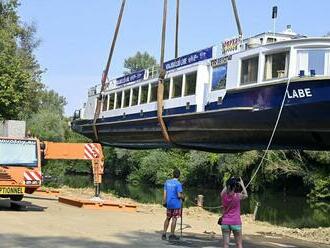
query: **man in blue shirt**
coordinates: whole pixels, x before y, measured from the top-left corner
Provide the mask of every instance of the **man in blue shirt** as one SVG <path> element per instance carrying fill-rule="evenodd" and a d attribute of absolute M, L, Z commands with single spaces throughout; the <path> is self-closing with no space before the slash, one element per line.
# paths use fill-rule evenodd
<path fill-rule="evenodd" d="M 169 224 L 169 223 L 172 218 L 171 229 L 171 233 L 169 237 L 169 240 L 178 240 L 179 238 L 175 235 L 174 234 L 176 226 L 177 218 L 181 217 L 182 200 L 184 199 L 183 191 L 182 188 L 182 184 L 179 182 L 180 172 L 178 169 L 174 169 L 173 174 L 173 179 L 170 179 L 165 182 L 164 187 L 163 203 L 167 210 L 166 218 L 164 224 L 164 231 L 162 235 L 162 239 L 165 240 L 166 238 L 166 234 Z"/>

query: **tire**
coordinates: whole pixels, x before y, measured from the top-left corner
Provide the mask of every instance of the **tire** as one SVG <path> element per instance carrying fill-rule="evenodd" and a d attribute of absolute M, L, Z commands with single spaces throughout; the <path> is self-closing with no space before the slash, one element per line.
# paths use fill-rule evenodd
<path fill-rule="evenodd" d="M 15 201 L 21 201 L 23 199 L 24 195 L 12 195 L 8 198 L 10 198 L 10 200 Z"/>

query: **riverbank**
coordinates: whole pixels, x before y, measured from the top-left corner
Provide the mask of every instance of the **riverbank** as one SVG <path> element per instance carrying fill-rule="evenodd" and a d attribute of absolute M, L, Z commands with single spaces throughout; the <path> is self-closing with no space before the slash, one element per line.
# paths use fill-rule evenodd
<path fill-rule="evenodd" d="M 243 233 L 246 235 L 260 235 L 268 237 L 273 237 L 284 236 L 309 241 L 317 242 L 325 244 L 330 244 L 330 227 L 324 228 L 289 228 L 272 225 L 266 222 L 254 221 L 253 220 L 251 215 L 242 215 L 243 227 Z M 210 237 L 214 237 L 220 235 L 220 231 L 218 225 L 216 224 L 218 215 L 197 207 L 190 207 L 188 208 L 184 208 L 184 217 L 183 221 L 184 225 L 184 232 L 209 235 Z M 138 207 L 138 213 L 146 214 L 155 219 L 159 220 L 164 218 L 164 208 L 158 204 L 142 204 L 128 198 L 117 197 L 110 193 L 102 193 L 102 198 L 105 200 L 110 200 L 116 203 L 136 204 Z M 75 189 L 67 187 L 63 187 L 60 189 L 62 196 L 69 196 L 85 198 L 89 198 L 94 195 L 94 190 L 90 188 Z M 150 223 L 134 222 L 136 228 L 150 228 Z M 156 228 L 159 228 L 154 231 L 161 231 L 161 225 Z"/>

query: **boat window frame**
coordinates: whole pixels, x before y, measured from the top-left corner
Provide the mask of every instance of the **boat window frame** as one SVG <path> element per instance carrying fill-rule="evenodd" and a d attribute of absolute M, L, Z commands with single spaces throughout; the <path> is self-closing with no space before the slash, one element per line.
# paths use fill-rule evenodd
<path fill-rule="evenodd" d="M 123 93 L 122 102 L 123 100 L 122 104 L 122 108 L 126 108 L 130 106 L 130 102 L 131 88 L 127 88 L 129 89 L 123 89 L 122 91 Z M 127 105 L 125 104 L 128 99 L 128 103 Z M 128 94 L 128 98 L 127 100 L 127 96 Z M 127 91 L 128 93 L 126 96 Z"/>
<path fill-rule="evenodd" d="M 285 79 L 289 77 L 290 70 L 291 56 L 291 50 L 286 48 L 287 49 L 281 49 L 269 51 L 262 53 L 263 58 L 262 61 L 262 67 L 258 69 L 261 69 L 262 71 L 262 77 L 261 81 L 263 82 L 267 82 Z M 267 58 L 265 57 L 276 54 L 280 54 L 281 53 L 286 53 L 286 57 L 285 66 L 287 67 L 285 72 L 285 76 L 283 77 L 277 77 L 269 79 L 266 79 L 266 64 Z"/>
<path fill-rule="evenodd" d="M 106 94 L 104 96 L 103 94 L 102 101 L 102 112 L 104 112 L 108 111 L 109 105 L 109 96 L 110 95 Z M 106 104 L 106 105 L 104 104 L 105 102 Z M 105 109 L 104 107 L 105 105 Z"/>
<path fill-rule="evenodd" d="M 123 99 L 122 95 L 123 97 L 123 91 L 121 90 L 117 91 L 115 93 L 115 102 L 116 102 L 114 110 L 115 109 L 121 109 L 122 107 Z M 117 104 L 118 106 L 118 93 L 120 93 L 120 97 L 121 97 L 120 101 L 120 105 L 118 108 Z"/>
<path fill-rule="evenodd" d="M 330 67 L 329 69 L 330 63 L 330 48 L 328 47 L 316 46 L 318 47 L 306 47 L 308 46 L 304 47 L 297 48 L 296 53 L 296 59 L 295 64 L 296 62 L 296 67 L 295 71 L 298 76 L 301 69 L 305 71 L 305 76 L 310 76 L 309 61 L 309 51 L 319 51 L 321 50 L 325 52 L 324 55 L 323 74 L 317 74 L 314 76 L 329 76 L 330 74 Z M 298 60 L 301 59 L 301 53 L 305 53 L 305 54 L 307 61 L 303 61 L 302 64 L 306 65 L 301 67 L 301 65 Z"/>
<path fill-rule="evenodd" d="M 177 75 L 172 77 L 171 80 L 172 78 L 171 82 L 172 86 L 171 96 L 170 100 L 171 99 L 179 98 L 183 96 L 183 88 L 184 74 L 179 74 Z M 175 81 L 174 83 L 175 78 L 178 78 L 179 77 L 183 78 L 181 80 L 181 91 L 180 95 L 176 96 L 173 95 L 173 91 L 175 93 L 174 89 L 174 85 Z"/>
<path fill-rule="evenodd" d="M 228 62 L 224 63 L 218 65 L 211 68 L 210 85 L 210 92 L 213 92 L 221 90 L 225 90 L 227 85 L 228 73 Z M 221 67 L 224 67 L 222 66 L 226 66 L 226 75 L 225 80 L 226 78 L 224 86 L 218 89 L 213 89 L 213 85 L 214 73 L 214 69 Z"/>
<path fill-rule="evenodd" d="M 152 103 L 157 102 L 157 97 L 158 85 L 158 81 L 154 82 L 152 82 L 149 84 L 149 88 L 150 94 L 149 93 L 148 103 Z M 152 91 L 155 84 L 156 88 L 155 86 L 156 90 L 156 92 L 155 99 L 152 99 L 153 93 Z"/>
<path fill-rule="evenodd" d="M 307 64 L 308 70 L 308 75 L 312 69 L 311 67 L 310 69 L 310 61 L 311 63 L 310 56 L 310 52 L 323 52 L 323 69 L 322 67 L 323 72 L 322 74 L 318 74 L 317 75 L 316 70 L 314 67 L 315 72 L 315 76 L 322 76 L 326 75 L 327 70 L 326 65 L 327 52 L 330 50 L 319 48 L 314 48 L 316 49 L 311 49 L 307 51 L 308 57 L 307 55 L 308 60 Z"/>
<path fill-rule="evenodd" d="M 261 58 L 259 51 L 258 53 L 252 54 L 248 56 L 244 57 L 241 57 L 240 59 L 239 82 L 239 86 L 242 86 L 240 87 L 256 84 L 259 82 L 259 74 L 260 70 L 259 66 Z M 242 84 L 243 78 L 243 62 L 249 60 L 254 59 L 257 58 L 257 63 L 256 80 L 254 81 L 250 81 L 243 83 Z"/>
<path fill-rule="evenodd" d="M 170 95 L 171 91 L 170 93 L 171 85 L 171 78 L 169 77 L 170 78 L 165 78 L 164 81 L 164 87 L 163 100 L 168 100 L 170 99 Z M 165 86 L 168 82 L 168 91 Z M 165 96 L 165 92 L 167 92 L 167 96 Z"/>
<path fill-rule="evenodd" d="M 115 93 L 113 92 L 111 93 L 109 93 L 108 108 L 109 111 L 114 109 L 115 105 Z M 113 99 L 113 105 L 111 109 L 110 108 L 110 104 L 112 97 Z"/>
<path fill-rule="evenodd" d="M 131 89 L 130 98 L 130 105 L 128 106 L 135 106 L 139 105 L 139 88 L 141 87 L 137 86 L 136 87 L 132 87 Z M 134 89 L 137 89 L 137 95 L 136 104 L 133 104 L 133 101 Z"/>
<path fill-rule="evenodd" d="M 182 88 L 183 93 L 183 97 L 196 95 L 197 82 L 198 76 L 198 70 L 193 70 L 189 72 L 187 72 L 184 74 L 183 83 L 183 90 Z M 195 82 L 194 93 L 190 94 L 187 94 L 187 76 L 191 75 L 194 74 L 196 75 Z"/>
<path fill-rule="evenodd" d="M 141 91 L 140 94 L 139 104 L 147 104 L 148 102 L 149 87 L 149 84 L 144 84 L 140 86 Z M 143 87 L 144 88 L 145 88 L 147 89 L 146 94 L 147 92 L 146 96 L 146 100 L 145 102 L 141 102 L 142 98 Z"/>

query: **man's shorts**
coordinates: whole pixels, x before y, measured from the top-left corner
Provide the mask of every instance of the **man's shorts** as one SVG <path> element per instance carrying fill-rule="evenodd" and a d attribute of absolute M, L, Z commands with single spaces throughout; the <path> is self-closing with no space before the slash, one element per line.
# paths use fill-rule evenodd
<path fill-rule="evenodd" d="M 240 231 L 242 227 L 241 225 L 221 225 L 221 229 L 227 231 L 225 230 L 236 231 Z"/>
<path fill-rule="evenodd" d="M 178 218 L 181 217 L 181 209 L 167 209 L 167 217 L 170 218 L 174 217 Z"/>

